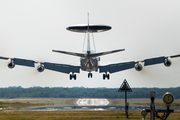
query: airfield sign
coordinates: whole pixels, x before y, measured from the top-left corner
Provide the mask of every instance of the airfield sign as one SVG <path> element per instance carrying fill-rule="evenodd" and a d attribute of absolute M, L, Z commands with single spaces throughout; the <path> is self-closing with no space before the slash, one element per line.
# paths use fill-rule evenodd
<path fill-rule="evenodd" d="M 129 85 L 127 81 L 125 80 L 127 79 L 125 79 L 119 89 L 118 92 L 125 92 L 125 114 L 128 119 L 128 111 L 129 103 L 127 103 L 127 92 L 132 92 L 132 90 Z"/>
<path fill-rule="evenodd" d="M 154 92 L 156 91 L 151 91 L 150 94 L 150 101 L 151 99 L 150 109 L 143 109 L 141 112 L 141 113 L 145 120 L 145 117 L 149 111 L 150 113 L 150 118 L 151 120 L 155 120 L 155 116 L 156 118 L 160 118 L 162 120 L 166 120 L 167 118 L 170 114 L 171 113 L 175 111 L 172 109 L 170 109 L 170 104 L 174 101 L 174 97 L 173 96 L 170 92 L 166 92 L 163 96 L 163 101 L 166 103 L 167 109 L 155 109 L 155 104 L 154 102 L 156 93 Z M 163 115 L 161 116 L 157 113 L 164 113 L 160 115 Z"/>
<path fill-rule="evenodd" d="M 168 92 L 163 95 L 163 99 L 164 103 L 169 104 L 171 104 L 174 100 L 174 99 L 173 95 L 169 92 Z"/>
<path fill-rule="evenodd" d="M 125 80 L 127 79 L 125 79 L 119 89 L 118 92 L 132 92 L 132 90 L 129 85 L 127 81 Z"/>
<path fill-rule="evenodd" d="M 156 93 L 154 92 L 156 91 L 151 91 L 150 94 L 150 98 L 153 98 L 151 97 L 155 98 Z"/>

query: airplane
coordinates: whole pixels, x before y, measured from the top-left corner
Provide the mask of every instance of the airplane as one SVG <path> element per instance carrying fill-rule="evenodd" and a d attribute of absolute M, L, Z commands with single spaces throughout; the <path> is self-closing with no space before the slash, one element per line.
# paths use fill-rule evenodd
<path fill-rule="evenodd" d="M 107 77 L 108 81 L 110 78 L 110 74 L 117 72 L 134 68 L 138 71 L 141 71 L 143 68 L 140 62 L 143 62 L 145 67 L 146 66 L 153 65 L 163 63 L 167 67 L 171 66 L 172 62 L 169 58 L 171 58 L 180 57 L 180 54 L 169 56 L 153 57 L 155 58 L 146 59 L 139 61 L 134 61 L 118 63 L 111 64 L 105 65 L 103 66 L 99 65 L 100 57 L 101 56 L 110 54 L 126 50 L 124 49 L 120 49 L 104 52 L 97 53 L 91 50 L 90 43 L 90 33 L 92 33 L 101 32 L 107 31 L 111 29 L 111 26 L 105 25 L 101 25 L 89 24 L 89 12 L 88 14 L 88 24 L 75 25 L 67 27 L 66 29 L 70 31 L 75 32 L 85 33 L 85 37 L 87 32 L 87 51 L 84 53 L 77 53 L 64 51 L 56 50 L 51 50 L 54 52 L 70 55 L 80 57 L 80 65 L 78 66 L 63 64 L 44 62 L 39 62 L 32 60 L 23 59 L 17 58 L 0 57 L 0 59 L 9 60 L 10 58 L 10 62 L 8 64 L 9 69 L 10 68 L 14 68 L 16 64 L 17 65 L 25 66 L 30 67 L 35 67 L 34 63 L 35 64 L 39 63 L 40 64 L 37 68 L 38 73 L 39 72 L 43 72 L 45 69 L 63 73 L 70 74 L 70 80 L 74 79 L 75 81 L 77 77 L 75 73 L 80 73 L 80 69 L 83 71 L 87 71 L 88 73 L 88 78 L 92 78 L 92 71 L 98 72 L 98 69 L 100 73 L 106 73 L 104 74 L 103 75 L 103 79 L 104 81 Z"/>

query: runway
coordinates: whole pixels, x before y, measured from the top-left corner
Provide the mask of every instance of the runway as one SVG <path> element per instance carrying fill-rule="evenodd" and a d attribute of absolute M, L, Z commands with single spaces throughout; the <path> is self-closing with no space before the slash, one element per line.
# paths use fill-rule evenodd
<path fill-rule="evenodd" d="M 84 98 L 82 99 L 78 99 L 77 104 L 79 106 L 107 106 L 109 103 L 110 102 L 106 99 L 100 99 L 88 98 Z"/>

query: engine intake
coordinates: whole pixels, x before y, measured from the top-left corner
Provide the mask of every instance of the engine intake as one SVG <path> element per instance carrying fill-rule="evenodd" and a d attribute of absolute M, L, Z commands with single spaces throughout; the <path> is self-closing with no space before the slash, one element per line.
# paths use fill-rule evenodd
<path fill-rule="evenodd" d="M 12 61 L 8 63 L 8 67 L 11 69 L 15 67 L 15 65 L 13 61 Z"/>
<path fill-rule="evenodd" d="M 135 63 L 135 68 L 137 71 L 141 71 L 143 68 L 141 64 L 137 63 L 136 65 Z"/>
<path fill-rule="evenodd" d="M 171 60 L 166 58 L 164 62 L 164 65 L 167 67 L 171 66 L 172 63 Z"/>
<path fill-rule="evenodd" d="M 39 72 L 43 72 L 44 70 L 44 65 L 39 65 L 37 68 L 38 73 Z"/>
<path fill-rule="evenodd" d="M 99 58 L 98 56 L 97 61 L 100 61 L 100 57 Z"/>

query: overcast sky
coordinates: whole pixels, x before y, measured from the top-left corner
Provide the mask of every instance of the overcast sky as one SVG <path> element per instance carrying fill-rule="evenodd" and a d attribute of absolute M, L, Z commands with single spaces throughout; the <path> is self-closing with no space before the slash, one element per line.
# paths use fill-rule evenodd
<path fill-rule="evenodd" d="M 95 33 L 94 36 L 96 47 L 96 52 L 100 52 L 118 49 L 125 49 L 125 51 L 104 56 L 101 57 L 101 64 L 109 64 L 135 60 L 135 61 L 153 57 L 174 55 L 180 53 L 180 1 L 176 0 L 135 0 L 57 0 L 0 0 L 0 56 L 15 58 L 21 58 L 44 62 L 61 63 L 79 65 L 79 57 L 71 56 L 52 52 L 52 49 L 82 53 L 84 34 L 67 31 L 66 27 L 76 24 L 87 24 L 87 12 L 89 12 L 90 24 L 101 24 L 108 25 L 113 28 L 109 31 L 99 33 Z M 141 72 L 138 72 L 134 69 L 118 72 L 110 75 L 110 80 L 103 80 L 103 73 L 93 72 L 93 79 L 87 79 L 88 72 L 80 71 L 80 74 L 77 74 L 77 80 L 69 81 L 69 75 L 52 71 L 46 70 L 42 73 L 37 72 L 36 68 L 32 68 L 21 66 L 17 66 L 13 69 L 9 69 L 6 64 L 10 61 L 4 60 L 0 60 L 0 87 L 17 86 L 28 87 L 37 86 L 46 87 L 44 86 L 55 87 L 74 87 L 78 86 L 91 87 L 98 87 L 119 88 L 125 78 L 131 87 L 175 87 L 180 86 L 180 58 L 171 59 L 172 63 L 171 67 L 166 67 L 162 64 L 145 67 Z"/>

